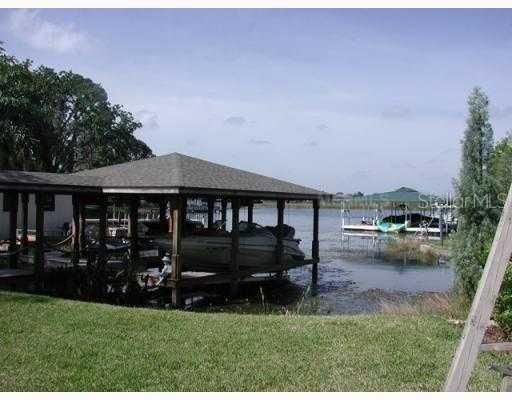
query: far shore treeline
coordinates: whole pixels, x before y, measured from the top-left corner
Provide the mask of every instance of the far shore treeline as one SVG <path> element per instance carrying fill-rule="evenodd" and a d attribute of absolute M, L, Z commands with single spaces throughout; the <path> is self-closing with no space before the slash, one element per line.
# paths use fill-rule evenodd
<path fill-rule="evenodd" d="M 142 141 L 136 138 L 133 133 L 143 125 L 120 105 L 110 103 L 106 92 L 100 85 L 85 77 L 70 71 L 57 71 L 45 66 L 34 67 L 30 60 L 21 61 L 6 53 L 0 41 L 0 170 L 28 170 L 69 173 L 153 156 L 152 150 Z"/>

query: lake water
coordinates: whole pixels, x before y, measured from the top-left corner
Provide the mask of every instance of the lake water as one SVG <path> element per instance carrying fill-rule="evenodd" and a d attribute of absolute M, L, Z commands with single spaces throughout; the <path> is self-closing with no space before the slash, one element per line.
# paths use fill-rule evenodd
<path fill-rule="evenodd" d="M 377 312 L 383 300 L 390 302 L 401 302 L 421 293 L 446 292 L 452 288 L 454 280 L 454 271 L 450 265 L 434 266 L 393 264 L 381 259 L 368 249 L 370 245 L 366 242 L 351 238 L 350 250 L 346 244 L 342 246 L 340 210 L 335 209 L 321 209 L 319 223 L 320 257 L 318 283 L 315 296 L 311 296 L 311 290 L 308 290 L 311 282 L 311 266 L 290 270 L 288 274 L 290 292 L 306 292 L 306 296 L 300 299 L 302 306 L 315 313 L 351 314 Z M 313 224 L 313 209 L 286 208 L 284 218 L 285 223 L 296 228 L 296 238 L 302 239 L 301 246 L 304 252 L 310 256 Z M 275 225 L 277 221 L 277 210 L 269 208 L 254 208 L 254 222 L 263 225 Z M 240 209 L 240 220 L 247 220 L 246 210 Z M 353 214 L 354 222 L 362 216 Z M 278 291 L 285 292 L 287 288 L 279 287 Z M 353 252 L 354 247 L 364 251 Z"/>

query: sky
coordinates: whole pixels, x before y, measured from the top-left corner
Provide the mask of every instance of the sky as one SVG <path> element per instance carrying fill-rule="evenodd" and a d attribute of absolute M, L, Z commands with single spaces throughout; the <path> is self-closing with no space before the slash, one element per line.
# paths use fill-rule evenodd
<path fill-rule="evenodd" d="M 467 98 L 473 87 L 481 86 L 491 99 L 491 118 L 496 138 L 503 138 L 512 127 L 512 10 L 45 10 L 5 10 L 0 10 L 0 39 L 9 54 L 60 70 L 70 70 L 91 78 L 106 89 L 112 103 L 121 104 L 145 125 L 135 134 L 147 143 L 157 155 L 177 152 L 332 192 L 380 192 L 407 186 L 431 193 L 444 194 L 450 192 L 460 164 L 460 145 L 467 116 Z"/>

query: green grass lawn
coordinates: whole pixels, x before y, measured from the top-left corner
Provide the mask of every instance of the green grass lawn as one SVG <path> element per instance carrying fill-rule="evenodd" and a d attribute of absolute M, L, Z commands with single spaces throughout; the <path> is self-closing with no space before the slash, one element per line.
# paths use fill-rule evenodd
<path fill-rule="evenodd" d="M 437 390 L 441 388 L 461 330 L 446 323 L 443 318 L 432 316 L 393 316 L 385 315 L 342 317 L 221 314 L 127 308 L 4 292 L 0 292 L 0 391 L 123 391 L 127 390 L 174 391 L 250 391 L 283 390 L 294 391 L 371 390 L 375 391 L 414 390 Z M 496 390 L 499 379 L 497 374 L 487 370 L 492 362 L 512 361 L 509 357 L 486 354 L 480 359 L 471 387 L 476 390 Z"/>

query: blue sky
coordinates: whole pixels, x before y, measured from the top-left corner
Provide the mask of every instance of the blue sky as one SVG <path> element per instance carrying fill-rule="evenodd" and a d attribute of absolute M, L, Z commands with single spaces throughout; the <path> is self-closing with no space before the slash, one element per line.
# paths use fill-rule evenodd
<path fill-rule="evenodd" d="M 145 10 L 0 10 L 0 37 L 9 53 L 42 64 L 83 74 L 102 84 L 113 102 L 122 104 L 146 125 L 136 134 L 148 143 L 157 155 L 175 151 L 334 192 L 373 192 L 390 190 L 404 185 L 443 194 L 450 190 L 459 166 L 461 140 L 465 125 L 467 95 L 475 85 L 483 87 L 492 101 L 492 121 L 497 139 L 512 128 L 512 10 Z"/>

